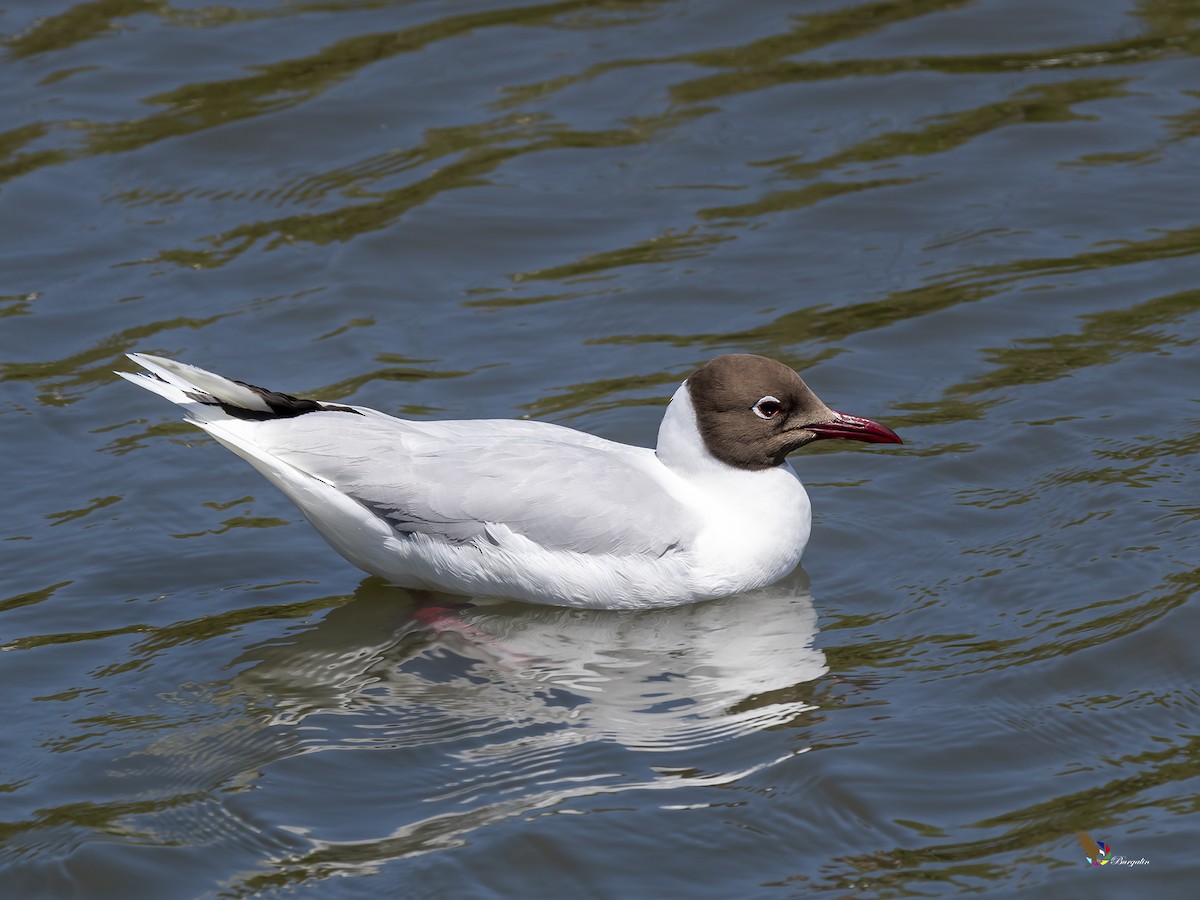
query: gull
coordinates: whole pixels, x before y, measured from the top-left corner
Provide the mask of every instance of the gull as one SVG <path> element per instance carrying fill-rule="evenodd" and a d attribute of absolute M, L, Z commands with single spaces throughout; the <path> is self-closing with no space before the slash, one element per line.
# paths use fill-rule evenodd
<path fill-rule="evenodd" d="M 627 609 L 673 606 L 745 592 L 777 582 L 798 566 L 812 528 L 810 499 L 786 457 L 818 439 L 844 439 L 874 443 L 903 443 L 893 431 L 871 420 L 837 412 L 824 405 L 791 367 L 766 357 L 746 354 L 719 355 L 688 376 L 674 393 L 662 419 L 655 449 L 626 445 L 552 423 L 503 419 L 428 421 L 401 419 L 372 409 L 294 397 L 161 357 L 138 353 L 128 355 L 145 373 L 116 373 L 182 407 L 186 418 L 249 463 L 290 499 L 329 544 L 350 563 L 399 586 L 573 607 Z"/>

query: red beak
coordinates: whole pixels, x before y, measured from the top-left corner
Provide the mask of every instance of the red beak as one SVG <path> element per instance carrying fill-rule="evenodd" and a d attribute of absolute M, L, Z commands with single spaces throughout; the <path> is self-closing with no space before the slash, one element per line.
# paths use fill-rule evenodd
<path fill-rule="evenodd" d="M 807 430 L 814 432 L 820 438 L 833 438 L 853 440 L 871 443 L 889 443 L 902 444 L 900 437 L 892 430 L 869 419 L 843 414 L 835 411 L 835 418 L 833 422 L 806 426 Z"/>

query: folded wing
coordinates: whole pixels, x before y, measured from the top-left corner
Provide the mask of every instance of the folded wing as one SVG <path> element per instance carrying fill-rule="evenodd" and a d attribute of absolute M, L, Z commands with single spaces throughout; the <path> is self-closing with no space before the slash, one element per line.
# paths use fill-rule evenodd
<path fill-rule="evenodd" d="M 458 544 L 503 542 L 506 528 L 548 549 L 593 554 L 662 556 L 685 549 L 696 532 L 694 516 L 686 506 L 671 496 L 653 473 L 653 451 L 617 444 L 561 427 L 538 422 L 498 420 L 427 423 L 402 421 L 364 408 L 362 417 L 319 412 L 285 420 L 245 423 L 243 433 L 270 454 L 330 484 L 368 508 L 401 535 L 421 534 Z"/>

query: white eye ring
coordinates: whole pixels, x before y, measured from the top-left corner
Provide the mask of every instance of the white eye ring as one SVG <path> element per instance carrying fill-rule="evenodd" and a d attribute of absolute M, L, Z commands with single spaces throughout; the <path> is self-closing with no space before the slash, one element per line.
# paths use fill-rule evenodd
<path fill-rule="evenodd" d="M 769 395 L 762 398 L 754 405 L 753 410 L 758 417 L 767 420 L 772 419 L 779 414 L 782 408 L 781 402 L 774 396 Z M 763 405 L 773 404 L 773 407 L 764 412 Z"/>

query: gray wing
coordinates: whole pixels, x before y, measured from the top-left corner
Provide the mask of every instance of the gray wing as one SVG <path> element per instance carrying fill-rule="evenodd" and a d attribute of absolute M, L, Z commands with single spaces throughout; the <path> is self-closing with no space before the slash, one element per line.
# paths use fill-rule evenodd
<path fill-rule="evenodd" d="M 265 450 L 331 484 L 373 511 L 401 534 L 423 534 L 458 543 L 491 541 L 487 525 L 501 524 L 548 549 L 593 553 L 664 555 L 688 544 L 697 531 L 694 513 L 667 494 L 645 464 L 651 451 L 622 445 L 547 423 L 505 420 L 428 423 L 407 422 L 367 410 L 363 417 L 318 413 L 257 426 L 255 436 Z"/>

